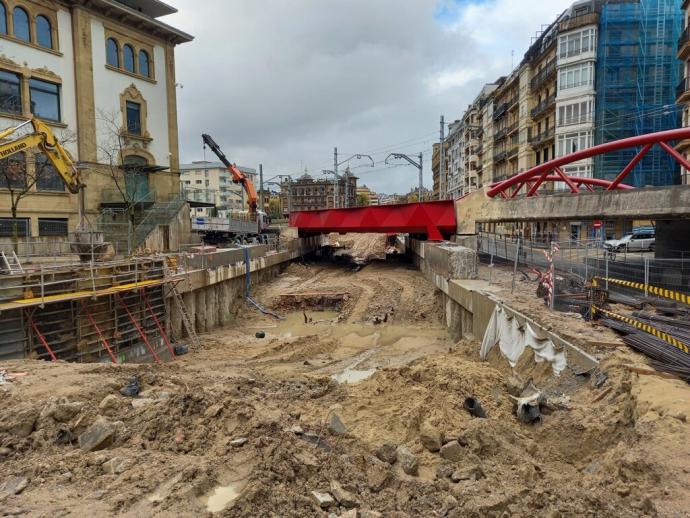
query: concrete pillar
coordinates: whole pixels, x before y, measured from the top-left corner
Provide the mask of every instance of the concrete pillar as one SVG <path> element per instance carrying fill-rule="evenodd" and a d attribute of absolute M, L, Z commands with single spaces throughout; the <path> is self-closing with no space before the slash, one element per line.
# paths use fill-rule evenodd
<path fill-rule="evenodd" d="M 206 300 L 205 289 L 201 288 L 194 291 L 195 307 L 195 326 L 198 333 L 203 333 L 207 331 L 206 319 L 205 310 L 205 306 Z"/>
<path fill-rule="evenodd" d="M 196 296 L 194 292 L 185 292 L 182 296 L 190 321 L 195 327 L 195 331 L 200 331 L 196 321 Z"/>
<path fill-rule="evenodd" d="M 166 304 L 168 308 L 170 331 L 173 337 L 182 337 L 184 332 L 182 318 L 178 306 L 175 302 L 171 296 L 166 299 Z"/>
<path fill-rule="evenodd" d="M 210 286 L 205 289 L 205 296 L 206 302 L 204 310 L 206 317 L 206 327 L 208 331 L 218 326 L 217 297 L 218 299 L 218 285 Z"/>
<path fill-rule="evenodd" d="M 463 308 L 456 302 L 448 296 L 442 293 L 442 298 L 444 306 L 444 323 L 449 330 L 452 341 L 457 341 L 461 339 L 463 335 Z"/>
<path fill-rule="evenodd" d="M 231 319 L 230 304 L 231 306 L 231 285 L 232 281 L 225 281 L 219 285 L 219 293 L 217 307 L 219 325 L 224 326 L 229 324 Z"/>
<path fill-rule="evenodd" d="M 690 227 L 690 222 L 682 220 L 656 220 L 655 254 L 656 258 L 690 258 L 690 232 L 688 231 Z"/>

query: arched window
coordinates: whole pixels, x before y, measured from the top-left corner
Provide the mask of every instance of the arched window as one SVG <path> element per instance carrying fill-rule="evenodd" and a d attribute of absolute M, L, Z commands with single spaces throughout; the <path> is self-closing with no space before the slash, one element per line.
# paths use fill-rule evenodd
<path fill-rule="evenodd" d="M 13 16 L 14 36 L 19 39 L 26 41 L 30 41 L 30 35 L 29 18 L 27 12 L 23 8 L 19 7 L 15 7 L 13 11 Z"/>
<path fill-rule="evenodd" d="M 144 75 L 142 76 L 150 77 L 150 70 L 149 57 L 148 53 L 144 50 L 140 50 L 138 58 L 139 58 L 139 74 Z"/>
<path fill-rule="evenodd" d="M 48 18 L 42 15 L 36 16 L 36 34 L 37 44 L 43 47 L 48 48 L 53 48 L 52 36 L 51 23 Z"/>
<path fill-rule="evenodd" d="M 128 71 L 134 73 L 135 69 L 134 51 L 131 45 L 125 44 L 123 47 L 123 56 L 124 68 Z"/>
<path fill-rule="evenodd" d="M 118 45 L 117 41 L 113 38 L 108 38 L 106 45 L 106 61 L 108 65 L 119 68 L 120 64 L 119 59 L 119 52 Z"/>
<path fill-rule="evenodd" d="M 0 3 L 0 33 L 5 34 L 7 34 L 7 13 L 5 5 L 1 2 Z"/>

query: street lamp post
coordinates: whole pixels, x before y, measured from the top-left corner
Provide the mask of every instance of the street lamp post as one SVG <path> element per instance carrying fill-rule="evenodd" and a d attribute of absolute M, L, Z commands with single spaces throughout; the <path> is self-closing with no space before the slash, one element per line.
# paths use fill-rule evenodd
<path fill-rule="evenodd" d="M 334 196 L 335 196 L 334 200 L 337 200 L 338 167 L 343 164 L 353 159 L 357 159 L 368 158 L 371 162 L 371 167 L 375 167 L 375 163 L 373 159 L 370 155 L 358 153 L 353 155 L 346 159 L 339 162 L 338 159 L 338 151 L 336 146 L 334 149 Z M 349 206 L 349 174 L 343 175 L 345 183 L 344 189 L 345 201 L 343 204 L 344 208 Z M 334 201 L 334 208 L 337 208 L 337 201 Z"/>
<path fill-rule="evenodd" d="M 392 157 L 395 159 L 404 159 L 412 165 L 418 168 L 419 172 L 418 202 L 421 203 L 423 200 L 423 156 L 421 152 L 418 155 L 418 162 L 417 162 L 405 154 L 397 153 L 393 153 L 389 154 L 384 163 L 388 165 L 388 159 Z"/>

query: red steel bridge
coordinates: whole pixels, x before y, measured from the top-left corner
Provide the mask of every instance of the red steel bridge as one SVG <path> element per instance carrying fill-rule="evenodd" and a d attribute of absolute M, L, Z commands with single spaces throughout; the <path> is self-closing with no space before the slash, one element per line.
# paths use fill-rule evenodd
<path fill-rule="evenodd" d="M 543 163 L 500 182 L 493 183 L 486 190 L 486 196 L 512 199 L 519 197 L 531 197 L 540 195 L 539 189 L 546 183 L 564 183 L 573 195 L 604 190 L 626 190 L 634 188 L 624 183 L 626 178 L 654 146 L 659 146 L 684 168 L 690 171 L 690 163 L 672 147 L 672 142 L 690 139 L 690 127 L 676 129 L 637 136 L 598 145 Z M 294 212 L 290 214 L 290 226 L 297 227 L 302 235 L 336 232 L 343 233 L 352 232 L 403 233 L 426 235 L 429 240 L 442 240 L 456 233 L 455 200 L 426 202 L 381 206 Z M 563 171 L 563 166 L 599 155 L 631 148 L 636 154 L 613 180 L 569 176 Z"/>

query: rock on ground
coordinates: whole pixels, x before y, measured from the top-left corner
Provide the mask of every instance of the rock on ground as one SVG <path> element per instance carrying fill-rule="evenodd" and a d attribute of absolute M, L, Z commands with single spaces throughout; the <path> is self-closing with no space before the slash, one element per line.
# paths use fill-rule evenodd
<path fill-rule="evenodd" d="M 353 494 L 343 488 L 341 484 L 337 481 L 333 480 L 330 484 L 331 494 L 333 495 L 340 505 L 348 509 L 357 507 L 359 506 L 359 502 Z"/>
<path fill-rule="evenodd" d="M 114 443 L 116 435 L 116 425 L 102 418 L 100 418 L 83 433 L 79 436 L 78 440 L 80 448 L 86 452 L 94 451 L 106 448 Z"/>
<path fill-rule="evenodd" d="M 386 442 L 381 445 L 377 450 L 375 454 L 382 461 L 386 462 L 390 464 L 394 464 L 397 459 L 397 447 L 394 443 Z"/>
<path fill-rule="evenodd" d="M 447 443 L 440 448 L 440 453 L 441 457 L 450 461 L 455 462 L 459 462 L 463 457 L 463 449 L 458 442 L 454 440 Z"/>
<path fill-rule="evenodd" d="M 442 434 L 436 427 L 425 421 L 420 428 L 420 439 L 424 447 L 431 452 L 436 452 L 440 450 L 442 445 Z"/>
<path fill-rule="evenodd" d="M 406 447 L 401 445 L 397 449 L 397 460 L 404 472 L 409 475 L 416 476 L 418 473 L 418 460 L 416 456 Z"/>

